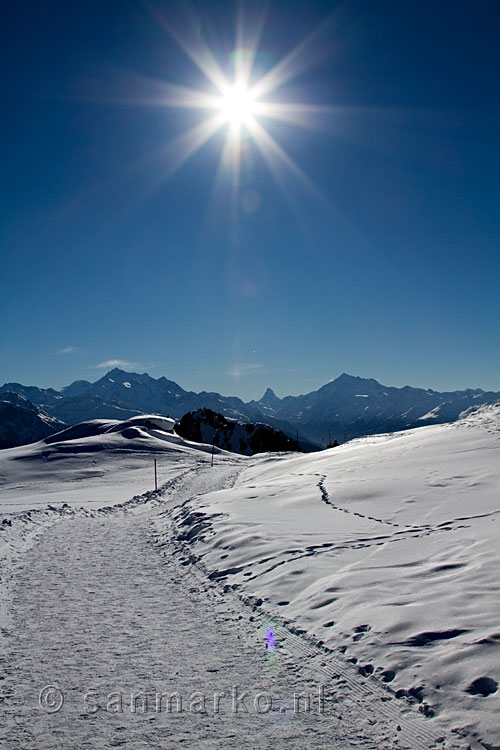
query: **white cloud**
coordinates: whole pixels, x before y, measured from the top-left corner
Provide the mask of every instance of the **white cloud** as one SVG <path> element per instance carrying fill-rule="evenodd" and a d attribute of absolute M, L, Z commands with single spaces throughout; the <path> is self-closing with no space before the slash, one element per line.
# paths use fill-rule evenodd
<path fill-rule="evenodd" d="M 95 366 L 96 369 L 101 369 L 124 368 L 133 368 L 138 366 L 138 362 L 133 362 L 117 359 L 111 359 L 100 363 Z"/>
<path fill-rule="evenodd" d="M 58 351 L 57 354 L 60 355 L 68 354 L 73 353 L 79 351 L 80 347 L 69 346 Z"/>
<path fill-rule="evenodd" d="M 249 374 L 253 372 L 262 368 L 264 364 L 250 363 L 238 363 L 231 368 L 228 372 L 229 375 L 233 377 L 238 378 L 244 375 Z"/>

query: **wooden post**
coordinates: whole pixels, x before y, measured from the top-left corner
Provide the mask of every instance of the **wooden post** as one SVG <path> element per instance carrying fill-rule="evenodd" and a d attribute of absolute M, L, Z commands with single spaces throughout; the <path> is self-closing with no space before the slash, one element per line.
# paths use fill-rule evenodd
<path fill-rule="evenodd" d="M 157 461 L 158 460 L 154 459 L 154 466 L 155 484 L 155 492 L 158 488 L 157 483 Z"/>

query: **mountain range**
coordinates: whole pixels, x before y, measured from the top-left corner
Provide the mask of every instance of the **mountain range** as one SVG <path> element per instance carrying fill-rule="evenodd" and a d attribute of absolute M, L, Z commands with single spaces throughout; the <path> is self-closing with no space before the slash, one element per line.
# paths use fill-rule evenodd
<path fill-rule="evenodd" d="M 63 430 L 67 425 L 42 410 L 21 394 L 15 392 L 4 391 L 0 393 L 0 449 L 12 447 L 38 441 L 56 432 Z"/>
<path fill-rule="evenodd" d="M 179 420 L 187 412 L 208 408 L 235 421 L 267 424 L 294 438 L 298 437 L 302 449 L 309 450 L 324 446 L 334 438 L 341 442 L 359 436 L 453 421 L 466 409 L 482 404 L 500 402 L 500 392 L 486 392 L 480 389 L 444 392 L 407 386 L 400 388 L 382 385 L 375 380 L 343 374 L 317 390 L 304 395 L 279 398 L 270 387 L 260 399 L 245 402 L 239 398 L 224 396 L 216 392 L 188 392 L 175 382 L 164 377 L 156 379 L 147 374 L 130 373 L 115 367 L 94 383 L 81 379 L 59 390 L 11 383 L 0 386 L 0 400 L 4 392 L 18 393 L 47 415 L 70 425 L 92 419 L 125 419 L 145 413 L 164 414 Z"/>

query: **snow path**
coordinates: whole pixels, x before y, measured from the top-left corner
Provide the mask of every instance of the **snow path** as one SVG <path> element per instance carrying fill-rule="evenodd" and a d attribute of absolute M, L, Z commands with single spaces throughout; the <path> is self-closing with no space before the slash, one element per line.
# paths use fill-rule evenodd
<path fill-rule="evenodd" d="M 15 563 L 9 610 L 0 657 L 0 747 L 10 750 L 90 750 L 158 748 L 297 749 L 428 750 L 437 747 L 416 716 L 361 680 L 353 679 L 343 666 L 306 641 L 250 607 L 206 577 L 199 567 L 186 564 L 178 543 L 158 533 L 172 509 L 195 495 L 232 486 L 241 467 L 229 461 L 214 469 L 198 466 L 167 482 L 160 493 L 149 493 L 122 506 L 63 516 L 40 533 L 39 538 Z M 265 650 L 266 635 L 271 627 L 276 637 L 276 651 Z M 295 711 L 294 695 L 301 696 Z"/>
<path fill-rule="evenodd" d="M 153 543 L 152 522 L 167 506 L 156 499 L 130 509 L 67 517 L 47 528 L 17 564 L 1 665 L 5 678 L 0 684 L 4 717 L 0 731 L 0 740 L 8 750 L 131 748 L 285 748 L 403 748 L 405 743 L 393 744 L 397 737 L 396 726 L 378 725 L 376 711 L 366 715 L 346 698 L 333 704 L 326 690 L 324 713 L 319 715 L 318 683 L 279 643 L 276 652 L 265 651 L 265 621 L 232 597 L 222 596 L 218 587 L 189 566 L 182 566 L 167 547 L 161 555 Z M 216 470 L 198 469 L 188 474 L 183 485 L 175 487 L 167 505 L 172 507 L 198 491 L 215 489 L 232 483 L 238 469 L 227 465 Z M 65 700 L 58 712 L 41 709 L 39 698 L 42 688 L 55 685 Z M 168 712 L 164 697 L 158 710 L 158 695 L 180 693 L 182 712 L 174 699 Z M 312 709 L 306 710 L 306 698 L 294 713 L 294 693 L 310 696 Z M 47 710 L 59 694 L 48 692 Z"/>

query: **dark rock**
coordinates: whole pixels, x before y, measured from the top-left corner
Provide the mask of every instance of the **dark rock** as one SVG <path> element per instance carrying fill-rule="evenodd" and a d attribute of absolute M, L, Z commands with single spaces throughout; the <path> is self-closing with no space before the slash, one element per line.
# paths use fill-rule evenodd
<path fill-rule="evenodd" d="M 253 455 L 257 453 L 273 451 L 296 451 L 300 450 L 297 442 L 280 431 L 262 423 L 243 423 L 226 419 L 223 415 L 208 408 L 204 408 L 184 415 L 176 425 L 175 431 L 185 439 L 200 443 L 211 444 L 219 448 L 246 455 Z"/>

